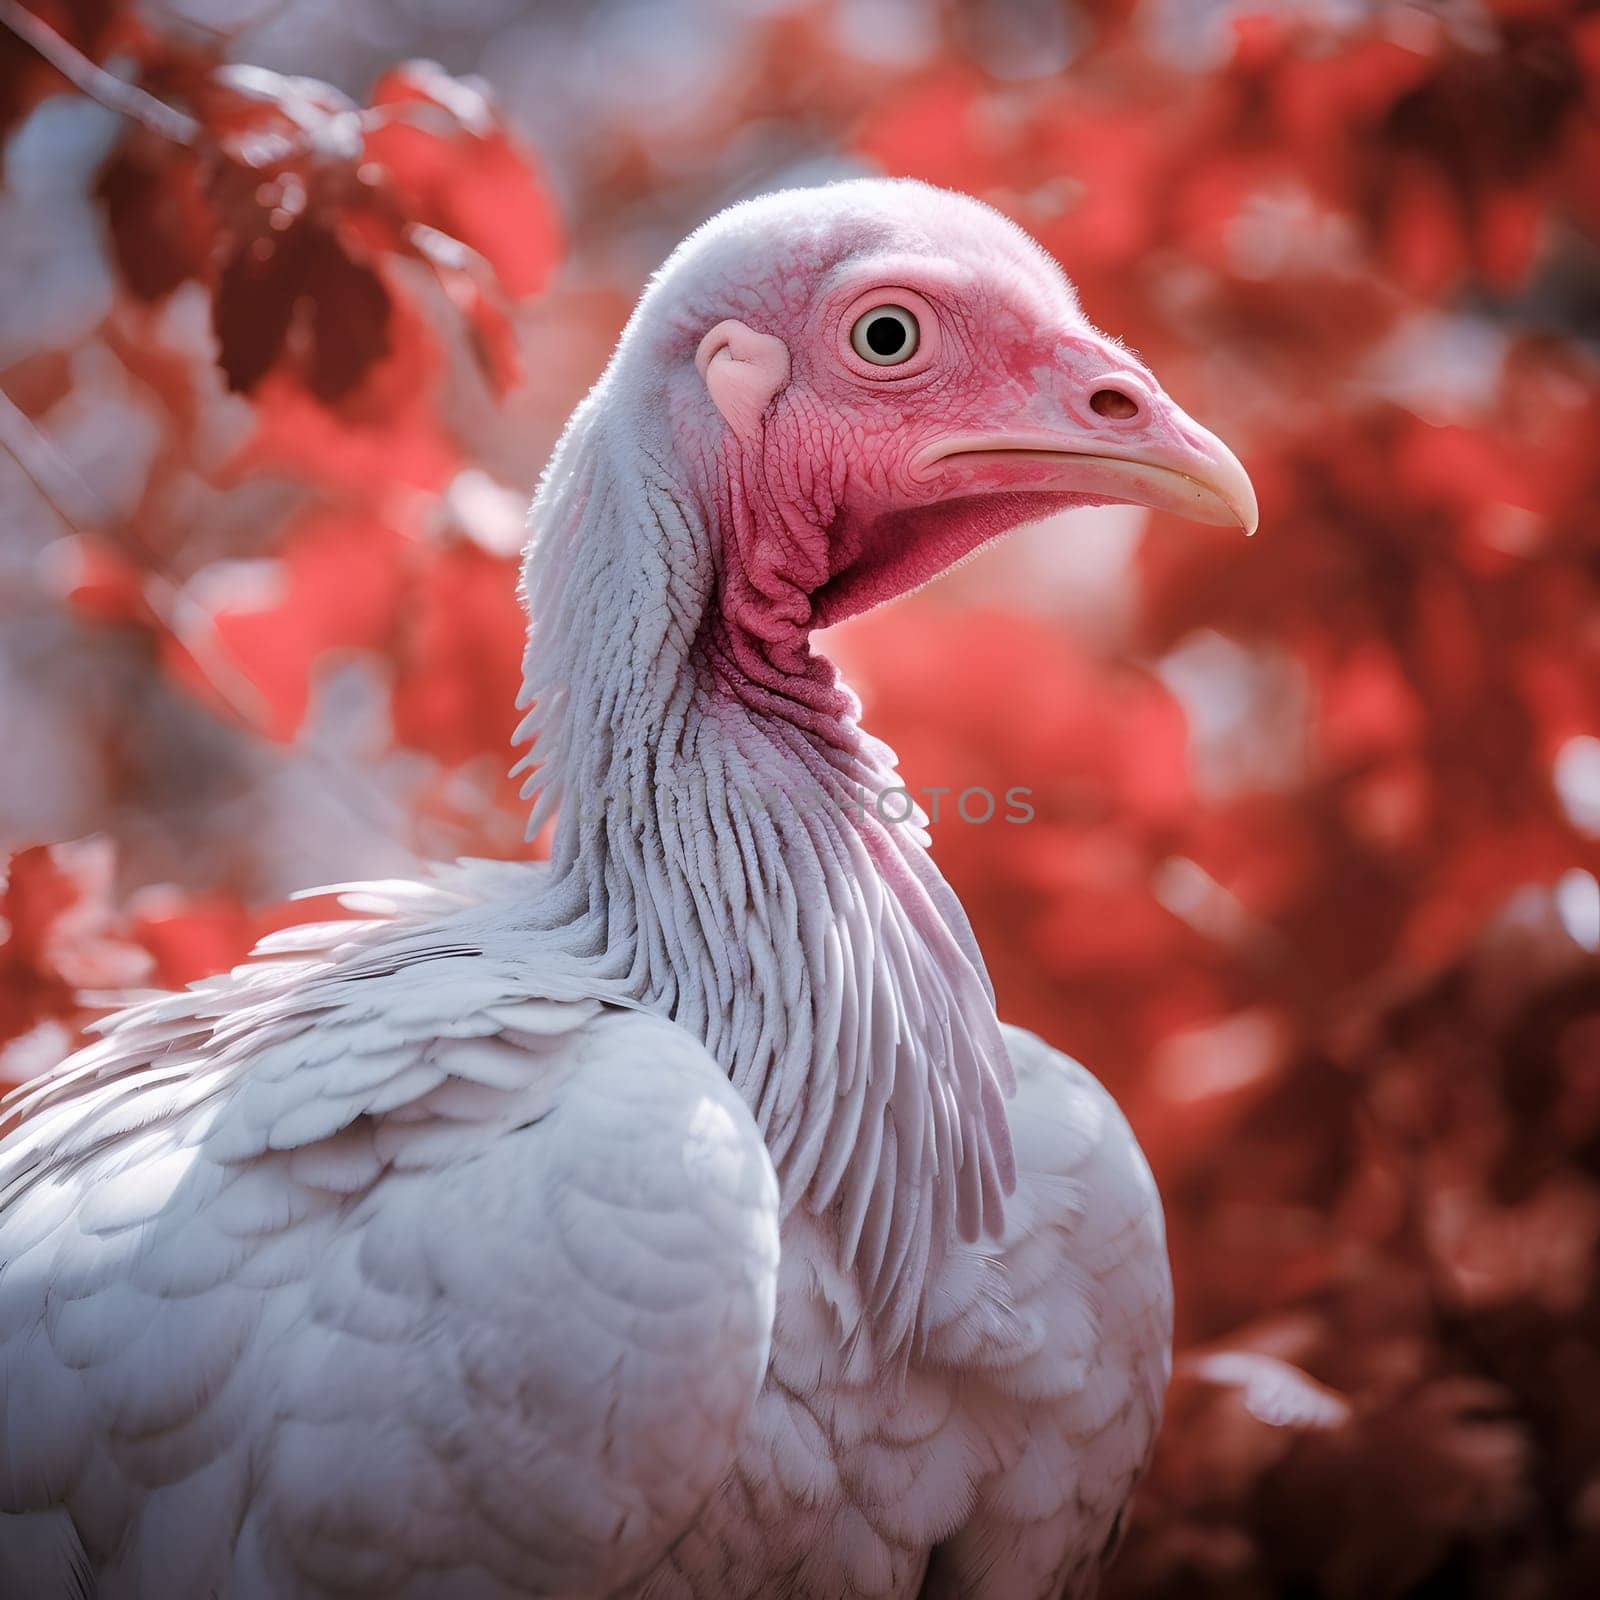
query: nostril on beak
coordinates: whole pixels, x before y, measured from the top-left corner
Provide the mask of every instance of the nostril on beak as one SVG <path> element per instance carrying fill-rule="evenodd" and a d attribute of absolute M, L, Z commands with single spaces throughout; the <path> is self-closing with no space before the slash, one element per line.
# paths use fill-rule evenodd
<path fill-rule="evenodd" d="M 1137 415 L 1140 408 L 1137 400 L 1120 389 L 1107 387 L 1097 390 L 1089 399 L 1091 410 L 1104 417 L 1117 420 L 1127 420 Z"/>

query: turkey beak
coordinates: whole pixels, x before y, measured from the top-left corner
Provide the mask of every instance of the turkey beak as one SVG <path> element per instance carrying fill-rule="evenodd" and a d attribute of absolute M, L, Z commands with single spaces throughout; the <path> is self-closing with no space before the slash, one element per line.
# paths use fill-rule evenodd
<path fill-rule="evenodd" d="M 1121 502 L 1167 511 L 1201 523 L 1241 526 L 1247 536 L 1255 532 L 1259 521 L 1255 491 L 1240 461 L 1219 438 L 1192 420 L 1154 387 L 1133 374 L 1119 373 L 1102 381 L 1088 398 L 1089 425 L 1062 416 L 1060 426 L 950 437 L 924 448 L 913 458 L 912 471 L 919 479 L 948 481 L 953 492 L 1009 491 L 1073 494 L 1094 503 Z"/>

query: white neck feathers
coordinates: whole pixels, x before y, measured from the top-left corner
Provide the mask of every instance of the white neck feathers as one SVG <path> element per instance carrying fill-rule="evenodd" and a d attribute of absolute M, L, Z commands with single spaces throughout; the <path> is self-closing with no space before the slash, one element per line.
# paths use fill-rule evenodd
<path fill-rule="evenodd" d="M 856 701 L 840 688 L 841 713 L 827 729 L 746 704 L 720 677 L 705 642 L 716 599 L 716 536 L 691 496 L 635 441 L 624 459 L 594 397 L 574 416 L 534 505 L 534 538 L 523 578 L 531 623 L 518 742 L 535 741 L 523 763 L 534 831 L 554 815 L 551 875 L 529 918 L 631 996 L 699 1035 L 753 1110 L 778 1169 L 785 1205 L 836 1216 L 841 1265 L 858 1273 L 887 1345 L 904 1348 L 916 1331 L 923 1281 L 951 1233 L 998 1232 L 1013 1171 L 1002 1100 L 1012 1081 L 986 975 L 964 913 L 929 858 L 920 817 L 900 827 L 883 822 L 872 801 L 897 783 L 891 751 L 856 726 Z"/>

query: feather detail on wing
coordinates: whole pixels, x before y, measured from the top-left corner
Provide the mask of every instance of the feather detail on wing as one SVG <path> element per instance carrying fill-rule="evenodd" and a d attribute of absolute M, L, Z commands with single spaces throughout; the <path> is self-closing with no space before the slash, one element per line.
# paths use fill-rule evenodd
<path fill-rule="evenodd" d="M 82 1563 L 140 1593 L 205 1593 L 253 1580 L 270 1592 L 394 1594 L 423 1569 L 484 1592 L 603 1594 L 661 1556 L 724 1470 L 765 1368 L 775 1292 L 777 1198 L 770 1162 L 748 1111 L 697 1040 L 665 1019 L 627 1009 L 575 965 L 517 955 L 533 942 L 510 937 L 519 869 L 466 868 L 433 885 L 356 885 L 348 898 L 382 918 L 286 931 L 233 974 L 125 1010 L 59 1071 L 13 1096 L 0 1160 L 0 1514 L 0 1561 L 60 1570 L 40 1599 L 71 1596 Z"/>

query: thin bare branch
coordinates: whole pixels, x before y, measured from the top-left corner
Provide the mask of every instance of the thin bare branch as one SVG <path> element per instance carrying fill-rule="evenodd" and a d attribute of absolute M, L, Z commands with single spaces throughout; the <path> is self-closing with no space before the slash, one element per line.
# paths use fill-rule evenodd
<path fill-rule="evenodd" d="M 0 389 L 0 447 L 4 447 L 49 505 L 74 532 L 81 533 L 102 521 L 102 509 L 96 494 L 78 473 L 75 467 L 35 425 L 5 392 Z"/>
<path fill-rule="evenodd" d="M 33 48 L 88 98 L 134 121 L 163 138 L 190 147 L 199 141 L 201 126 L 194 118 L 168 105 L 135 84 L 128 83 L 92 61 L 35 14 L 13 0 L 0 0 L 0 23 Z"/>

